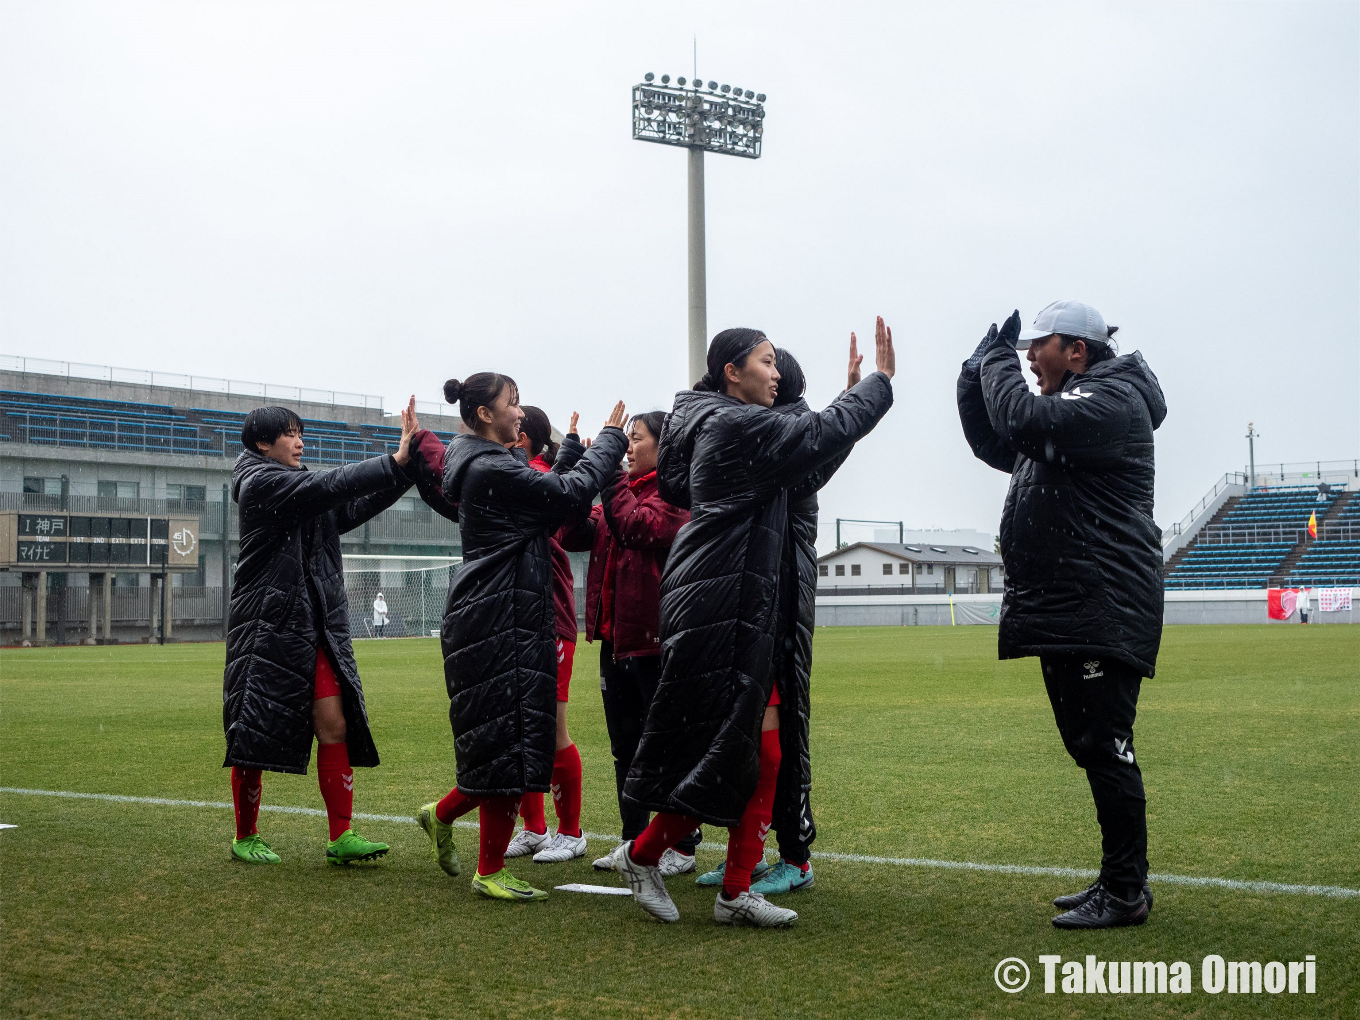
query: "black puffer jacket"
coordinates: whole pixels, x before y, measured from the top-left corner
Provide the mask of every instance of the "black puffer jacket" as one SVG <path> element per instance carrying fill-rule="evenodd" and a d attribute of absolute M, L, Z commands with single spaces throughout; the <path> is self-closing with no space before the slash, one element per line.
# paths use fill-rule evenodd
<path fill-rule="evenodd" d="M 775 798 L 773 826 L 779 833 L 790 833 L 812 817 L 802 810 L 804 794 L 811 789 L 810 736 L 810 686 L 817 578 L 818 491 L 827 483 L 851 452 L 848 448 L 790 490 L 786 536 L 781 565 L 780 590 L 781 617 L 776 632 L 783 636 L 776 648 L 774 668 L 781 697 L 781 761 Z M 775 409 L 786 414 L 805 414 L 811 410 L 804 399 Z M 803 843 L 810 843 L 815 837 L 815 830 L 803 834 Z"/>
<path fill-rule="evenodd" d="M 225 674 L 223 716 L 227 747 L 225 765 L 306 774 L 313 738 L 312 713 L 315 667 L 319 646 L 328 651 L 342 690 L 350 764 L 373 767 L 380 762 L 368 725 L 363 693 L 351 646 L 348 608 L 341 561 L 340 535 L 354 529 L 395 503 L 412 483 L 389 455 L 319 473 L 291 468 L 251 451 L 242 451 L 234 466 L 233 493 L 240 515 L 240 553 L 231 593 Z"/>
<path fill-rule="evenodd" d="M 605 428 L 587 452 L 559 451 L 558 465 L 547 474 L 530 467 L 522 450 L 512 451 L 473 434 L 458 435 L 450 442 L 445 457 L 443 494 L 458 507 L 464 560 L 450 588 L 441 634 L 460 791 L 469 796 L 494 796 L 549 791 L 555 751 L 556 717 L 555 617 L 549 535 L 570 515 L 584 509 L 614 475 L 628 442 L 619 428 Z"/>
<path fill-rule="evenodd" d="M 681 529 L 668 558 L 661 584 L 660 622 L 662 674 L 625 787 L 625 798 L 646 809 L 686 813 L 712 825 L 736 825 L 757 782 L 761 720 L 773 686 L 772 658 L 779 636 L 778 584 L 787 525 L 788 489 L 846 450 L 870 430 L 892 405 L 892 388 L 887 376 L 875 372 L 820 413 L 784 414 L 719 394 L 690 391 L 680 393 L 661 437 L 657 480 L 663 497 L 677 505 L 691 504 L 692 520 Z"/>
<path fill-rule="evenodd" d="M 1053 654 L 1105 656 L 1154 676 L 1164 616 L 1163 569 L 1159 529 L 1153 519 L 1154 471 L 1154 431 L 1166 417 L 1166 404 L 1157 379 L 1138 352 L 1094 365 L 1086 374 L 1066 376 L 1059 393 L 1043 397 L 1028 390 L 1016 353 L 1003 344 L 988 353 L 979 369 L 964 366 L 956 392 L 965 436 L 979 459 L 1013 476 L 1002 514 L 1000 538 L 1006 576 L 999 637 L 1000 658 Z"/>

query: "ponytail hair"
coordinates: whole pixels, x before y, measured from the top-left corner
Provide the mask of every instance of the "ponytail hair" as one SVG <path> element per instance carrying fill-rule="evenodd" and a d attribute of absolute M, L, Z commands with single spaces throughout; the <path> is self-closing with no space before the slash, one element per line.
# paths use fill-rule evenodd
<path fill-rule="evenodd" d="M 794 403 L 803 397 L 806 387 L 805 377 L 800 365 L 791 353 L 781 348 L 776 348 L 776 369 L 780 376 L 774 407 L 782 406 Z"/>
<path fill-rule="evenodd" d="M 752 328 L 737 327 L 724 330 L 715 335 L 708 348 L 705 375 L 692 386 L 695 391 L 725 393 L 725 366 L 730 363 L 739 368 L 743 367 L 751 351 L 767 338 L 763 332 Z"/>
<path fill-rule="evenodd" d="M 465 424 L 472 428 L 478 424 L 477 409 L 482 406 L 490 407 L 507 387 L 511 388 L 513 401 L 518 399 L 518 389 L 514 380 L 503 374 L 492 372 L 480 372 L 469 376 L 466 380 L 450 379 L 444 383 L 443 390 L 446 402 L 459 404 L 459 413 Z"/>
<path fill-rule="evenodd" d="M 529 437 L 531 445 L 529 452 L 530 458 L 541 456 L 550 465 L 554 464 L 560 445 L 552 440 L 552 427 L 546 413 L 536 406 L 522 405 L 524 417 L 520 425 L 520 431 Z"/>

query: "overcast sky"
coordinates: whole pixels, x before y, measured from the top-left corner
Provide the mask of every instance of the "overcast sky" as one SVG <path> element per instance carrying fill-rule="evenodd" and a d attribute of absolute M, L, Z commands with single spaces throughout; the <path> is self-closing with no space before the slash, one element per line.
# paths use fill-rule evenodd
<path fill-rule="evenodd" d="M 1093 303 L 1158 373 L 1171 411 L 1158 436 L 1158 522 L 1179 520 L 1220 475 L 1245 464 L 1248 419 L 1261 431 L 1257 461 L 1360 457 L 1360 24 L 1355 3 L 1175 4 L 566 4 L 10 3 L 0 7 L 0 352 L 382 394 L 390 411 L 406 393 L 437 401 L 444 378 L 489 369 L 510 373 L 560 427 L 573 409 L 593 431 L 619 397 L 633 410 L 665 408 L 686 380 L 685 153 L 630 139 L 630 88 L 647 72 L 691 75 L 696 33 L 700 76 L 769 94 L 763 158 L 708 157 L 709 330 L 754 325 L 801 358 L 818 405 L 842 388 L 849 331 L 869 339 L 876 313 L 892 324 L 899 354 L 895 408 L 823 493 L 823 517 L 905 519 L 908 527 L 996 528 L 1007 479 L 970 457 L 953 403 L 957 369 L 991 322 L 1068 297 Z"/>

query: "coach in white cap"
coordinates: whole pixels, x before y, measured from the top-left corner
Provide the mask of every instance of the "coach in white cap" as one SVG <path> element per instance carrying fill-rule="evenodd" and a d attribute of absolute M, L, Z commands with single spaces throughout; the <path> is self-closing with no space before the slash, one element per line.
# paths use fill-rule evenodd
<path fill-rule="evenodd" d="M 1158 382 L 1138 352 L 1119 357 L 1110 328 L 1095 308 L 1077 301 L 1058 301 L 1045 308 L 1025 332 L 1015 311 L 999 331 L 994 323 L 958 377 L 957 397 L 964 434 L 978 458 L 1012 476 L 1001 519 L 1000 540 L 1006 575 L 999 635 L 1000 658 L 1038 656 L 1059 730 L 1070 756 L 1086 771 L 1102 831 L 1101 877 L 1087 890 L 1053 901 L 1063 912 L 1052 920 L 1059 928 L 1103 928 L 1144 923 L 1151 910 L 1144 789 L 1132 742 L 1140 680 L 1154 674 L 1164 614 L 1160 532 L 1153 520 L 1154 432 L 1167 414 Z M 1035 396 L 1025 381 L 1016 349 L 1023 349 L 1041 391 Z"/>

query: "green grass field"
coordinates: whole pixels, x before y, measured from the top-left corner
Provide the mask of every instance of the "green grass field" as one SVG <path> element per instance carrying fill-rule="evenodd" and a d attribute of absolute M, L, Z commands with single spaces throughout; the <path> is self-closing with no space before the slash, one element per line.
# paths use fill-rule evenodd
<path fill-rule="evenodd" d="M 3 1014 L 18 1017 L 653 1017 L 1360 1016 L 1360 899 L 1156 884 L 1156 910 L 1146 927 L 1094 933 L 1056 932 L 1047 900 L 1085 880 L 816 859 L 817 887 L 786 899 L 802 916 L 790 931 L 730 930 L 711 922 L 712 897 L 681 877 L 670 882 L 683 919 L 671 927 L 650 922 L 628 899 L 557 892 L 545 904 L 493 904 L 437 870 L 415 825 L 369 820 L 359 830 L 394 846 L 378 865 L 333 869 L 324 865 L 324 818 L 263 813 L 260 826 L 285 863 L 256 869 L 229 860 L 230 811 L 0 793 L 0 865 Z M 823 629 L 816 634 L 813 742 L 818 851 L 1015 865 L 1098 867 L 1099 839 L 1084 775 L 1064 756 L 1034 660 L 997 663 L 992 628 Z M 1360 888 L 1360 628 L 1177 627 L 1167 630 L 1158 678 L 1144 684 L 1137 738 L 1149 799 L 1150 857 L 1154 873 Z M 221 644 L 38 650 L 0 652 L 0 784 L 6 787 L 229 801 L 220 719 Z M 356 811 L 407 816 L 453 782 L 452 742 L 436 641 L 396 640 L 356 647 L 383 767 L 356 773 Z M 1188 995 L 1044 995 L 1036 958 L 1044 952 L 1072 959 L 1189 961 L 1196 991 Z M 579 646 L 570 722 L 585 764 L 584 828 L 601 834 L 619 831 L 594 648 Z M 1200 990 L 1200 960 L 1212 952 L 1231 960 L 1288 961 L 1317 955 L 1316 995 L 1212 995 Z M 320 808 L 314 777 L 265 775 L 265 803 Z M 583 862 L 515 869 L 538 883 L 607 882 L 588 866 L 601 841 Z M 1004 995 L 992 981 L 995 964 L 1014 955 L 1036 971 L 1025 992 Z M 475 832 L 457 830 L 464 863 L 475 862 Z M 700 868 L 716 865 L 720 853 L 700 850 Z"/>

